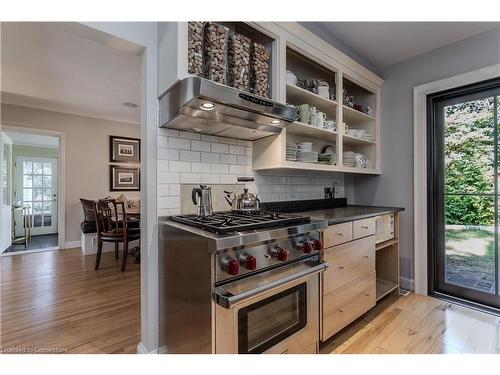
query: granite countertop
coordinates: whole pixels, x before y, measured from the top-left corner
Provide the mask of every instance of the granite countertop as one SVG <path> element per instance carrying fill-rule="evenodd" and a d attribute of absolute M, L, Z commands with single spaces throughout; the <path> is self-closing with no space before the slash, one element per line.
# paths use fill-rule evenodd
<path fill-rule="evenodd" d="M 294 211 L 306 216 L 309 216 L 314 219 L 327 221 L 329 225 L 367 218 L 389 213 L 399 212 L 404 211 L 404 208 L 390 207 L 360 206 L 362 205 L 349 205 L 345 207 L 341 207 L 325 209 L 305 210 Z"/>

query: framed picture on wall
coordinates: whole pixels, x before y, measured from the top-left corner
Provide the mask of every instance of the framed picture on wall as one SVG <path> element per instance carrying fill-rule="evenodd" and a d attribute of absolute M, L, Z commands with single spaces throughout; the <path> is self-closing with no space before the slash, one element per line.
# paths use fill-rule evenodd
<path fill-rule="evenodd" d="M 140 163 L 140 139 L 134 138 L 123 137 L 115 136 L 110 136 L 110 162 L 127 163 Z"/>
<path fill-rule="evenodd" d="M 137 167 L 122 166 L 110 165 L 110 191 L 140 191 L 140 169 Z"/>

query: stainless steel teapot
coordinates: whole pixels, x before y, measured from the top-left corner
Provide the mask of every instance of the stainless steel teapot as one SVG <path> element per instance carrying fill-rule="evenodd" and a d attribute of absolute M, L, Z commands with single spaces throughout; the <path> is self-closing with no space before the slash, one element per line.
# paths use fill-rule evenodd
<path fill-rule="evenodd" d="M 257 212 L 261 209 L 259 197 L 258 199 L 258 194 L 253 194 L 248 192 L 248 188 L 244 188 L 244 192 L 238 196 L 234 192 L 224 191 L 226 200 L 231 207 L 231 211 L 248 213 Z"/>

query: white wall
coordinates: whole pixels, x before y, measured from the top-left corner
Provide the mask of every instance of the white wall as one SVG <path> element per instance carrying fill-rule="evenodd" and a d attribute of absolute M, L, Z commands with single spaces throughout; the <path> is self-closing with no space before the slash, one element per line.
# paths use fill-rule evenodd
<path fill-rule="evenodd" d="M 65 206 L 66 210 L 65 229 L 66 242 L 80 241 L 80 225 L 83 215 L 79 198 L 94 199 L 107 196 L 117 196 L 122 192 L 109 192 L 109 135 L 115 135 L 140 138 L 140 129 L 139 125 L 117 122 L 36 109 L 5 104 L 2 104 L 1 120 L 3 125 L 18 127 L 60 131 L 65 133 L 65 173 L 66 195 Z M 140 196 L 140 192 L 124 192 L 127 197 L 138 199 Z"/>
<path fill-rule="evenodd" d="M 246 183 L 251 192 L 259 192 L 262 202 L 311 199 L 320 199 L 324 197 L 324 186 L 336 185 L 336 197 L 345 197 L 344 175 L 340 173 L 321 173 L 314 171 L 279 170 L 275 171 L 252 171 L 252 142 L 212 136 L 161 128 L 158 132 L 158 216 L 169 215 L 181 213 L 180 184 L 189 184 L 202 183 L 210 185 L 217 184 L 235 184 L 238 176 L 254 176 L 256 183 Z M 354 197 L 350 196 L 348 200 L 352 201 Z"/>
<path fill-rule="evenodd" d="M 355 198 L 356 203 L 396 206 L 404 207 L 406 211 L 401 214 L 400 236 L 401 240 L 401 268 L 402 286 L 413 288 L 414 269 L 413 196 L 413 88 L 419 85 L 500 63 L 500 29 L 494 29 L 472 37 L 388 67 L 381 73 L 385 80 L 381 92 L 381 156 L 382 174 L 377 177 L 356 177 Z"/>
<path fill-rule="evenodd" d="M 158 241 L 156 195 L 156 158 L 158 89 L 158 26 L 156 22 L 88 22 L 83 24 L 97 30 L 142 46 L 144 50 L 141 56 L 141 149 L 141 342 L 137 348 L 140 353 L 155 352 L 158 347 Z"/>

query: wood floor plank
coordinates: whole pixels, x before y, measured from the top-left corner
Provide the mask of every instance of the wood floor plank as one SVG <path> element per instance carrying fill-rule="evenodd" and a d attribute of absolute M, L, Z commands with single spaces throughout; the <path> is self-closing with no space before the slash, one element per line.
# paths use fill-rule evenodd
<path fill-rule="evenodd" d="M 95 255 L 83 256 L 81 249 L 56 251 L 18 255 L 0 258 L 0 295 L 1 308 L 0 331 L 0 347 L 5 349 L 14 348 L 39 348 L 46 351 L 57 349 L 61 352 L 76 353 L 135 353 L 140 339 L 140 266 L 133 263 L 132 256 L 124 273 L 120 271 L 121 258 L 116 260 L 113 253 L 103 253 L 101 261 L 101 265 L 98 271 L 94 270 Z"/>
<path fill-rule="evenodd" d="M 426 296 L 410 294 L 406 297 L 399 297 L 390 296 L 380 302 L 376 307 L 332 338 L 321 345 L 321 353 L 343 354 L 350 353 L 414 354 L 481 353 L 500 353 L 500 319 L 495 316 Z"/>

